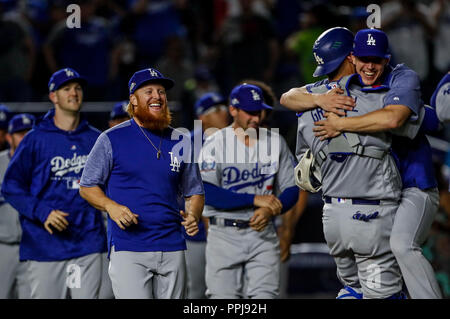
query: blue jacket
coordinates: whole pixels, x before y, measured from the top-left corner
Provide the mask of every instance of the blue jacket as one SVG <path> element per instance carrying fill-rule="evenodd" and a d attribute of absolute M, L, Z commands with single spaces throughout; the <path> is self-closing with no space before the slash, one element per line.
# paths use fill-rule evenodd
<path fill-rule="evenodd" d="M 1 191 L 6 200 L 19 212 L 23 232 L 20 247 L 20 260 L 53 261 L 64 260 L 106 251 L 106 235 L 101 213 L 86 202 L 79 194 L 79 182 L 88 155 L 100 132 L 82 119 L 76 130 L 70 132 L 61 130 L 54 125 L 54 108 L 47 113 L 23 139 L 13 156 L 6 172 Z M 46 231 L 43 224 L 53 209 L 57 209 L 69 214 L 66 218 L 69 223 L 68 229 L 60 232 L 55 229 L 52 235 Z"/>

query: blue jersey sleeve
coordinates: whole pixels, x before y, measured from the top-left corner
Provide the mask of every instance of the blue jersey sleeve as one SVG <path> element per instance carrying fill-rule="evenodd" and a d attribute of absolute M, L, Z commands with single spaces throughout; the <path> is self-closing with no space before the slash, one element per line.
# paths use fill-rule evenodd
<path fill-rule="evenodd" d="M 31 190 L 33 170 L 36 166 L 34 164 L 34 156 L 33 139 L 31 134 L 27 134 L 19 145 L 14 154 L 5 173 L 5 175 L 1 191 L 6 201 L 12 205 L 20 214 L 31 220 L 37 220 L 43 223 L 45 222 L 48 216 L 53 209 L 44 201 L 32 195 Z"/>
<path fill-rule="evenodd" d="M 204 182 L 205 192 L 205 204 L 223 210 L 227 210 L 240 209 L 244 208 L 253 207 L 254 195 L 242 193 L 238 193 L 219 187 L 210 183 Z"/>
<path fill-rule="evenodd" d="M 413 112 L 412 120 L 414 120 L 419 113 L 419 108 L 424 105 L 421 99 L 421 95 L 420 80 L 416 72 L 406 67 L 398 66 L 392 71 L 389 86 L 390 88 L 384 99 L 384 105 L 405 105 Z"/>
<path fill-rule="evenodd" d="M 299 193 L 299 188 L 296 186 L 286 188 L 279 196 L 279 200 L 280 200 L 282 204 L 282 207 L 281 214 L 285 213 L 295 205 L 298 199 Z"/>
<path fill-rule="evenodd" d="M 106 133 L 102 133 L 98 138 L 91 151 L 86 162 L 80 181 L 80 185 L 85 187 L 104 186 L 111 172 L 113 163 L 112 148 L 110 141 Z"/>
<path fill-rule="evenodd" d="M 193 195 L 202 195 L 205 193 L 203 184 L 199 168 L 197 163 L 186 163 L 183 173 L 182 178 L 182 188 L 184 197 L 189 197 Z"/>

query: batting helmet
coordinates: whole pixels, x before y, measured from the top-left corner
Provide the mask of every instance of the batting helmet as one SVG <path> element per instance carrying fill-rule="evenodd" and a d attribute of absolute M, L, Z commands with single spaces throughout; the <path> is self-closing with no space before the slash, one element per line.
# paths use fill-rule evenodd
<path fill-rule="evenodd" d="M 318 65 L 313 75 L 315 77 L 323 76 L 332 72 L 338 68 L 345 58 L 353 49 L 353 43 L 354 35 L 349 29 L 342 27 L 335 27 L 325 31 L 318 37 L 313 46 L 313 54 Z"/>

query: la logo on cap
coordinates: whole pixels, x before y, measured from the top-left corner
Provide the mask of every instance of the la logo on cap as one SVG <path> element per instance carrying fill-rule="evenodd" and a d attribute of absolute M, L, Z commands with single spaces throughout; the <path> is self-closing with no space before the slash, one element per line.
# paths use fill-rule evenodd
<path fill-rule="evenodd" d="M 261 99 L 259 95 L 255 90 L 251 90 L 252 96 L 254 101 L 260 100 Z"/>
<path fill-rule="evenodd" d="M 74 73 L 70 70 L 69 69 L 65 69 L 65 72 L 67 77 L 71 77 L 74 76 Z"/>
<path fill-rule="evenodd" d="M 369 34 L 368 35 L 367 45 L 371 45 L 374 46 L 376 45 L 376 41 L 375 40 L 372 36 L 373 35 Z"/>
<path fill-rule="evenodd" d="M 314 52 L 313 53 L 313 54 L 317 63 L 317 64 L 322 65 L 320 64 L 324 64 L 324 63 L 323 59 Z"/>
<path fill-rule="evenodd" d="M 30 119 L 26 116 L 24 115 L 22 115 L 22 120 L 23 124 L 27 125 L 31 123 Z"/>
<path fill-rule="evenodd" d="M 158 75 L 156 71 L 154 69 L 150 68 L 149 71 L 152 77 L 157 77 Z"/>

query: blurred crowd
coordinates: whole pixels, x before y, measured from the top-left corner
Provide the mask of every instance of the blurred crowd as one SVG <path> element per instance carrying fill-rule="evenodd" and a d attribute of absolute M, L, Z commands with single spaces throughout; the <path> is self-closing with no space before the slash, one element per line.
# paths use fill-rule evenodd
<path fill-rule="evenodd" d="M 85 101 L 120 101 L 128 99 L 127 82 L 136 70 L 152 66 L 175 81 L 175 87 L 168 92 L 169 104 L 174 117 L 174 127 L 193 128 L 195 101 L 206 92 L 217 91 L 227 97 L 232 87 L 244 79 L 261 80 L 273 87 L 276 98 L 289 89 L 319 80 L 311 76 L 316 65 L 311 49 L 315 39 L 325 30 L 334 26 L 344 26 L 355 32 L 365 27 L 369 14 L 365 9 L 372 1 L 230 0 L 0 0 L 0 103 L 17 102 L 48 102 L 48 79 L 53 72 L 64 67 L 71 67 L 79 71 L 89 82 L 85 95 Z M 418 73 L 421 79 L 423 99 L 427 104 L 441 77 L 450 70 L 450 0 L 411 0 L 391 1 L 375 1 L 381 8 L 381 29 L 389 35 L 393 63 L 404 63 Z M 450 244 L 449 229 L 450 199 L 446 174 L 445 155 L 436 153 L 436 162 L 441 180 L 441 209 L 429 240 L 424 248 L 436 271 L 445 296 L 450 298 Z M 322 241 L 320 213 L 313 209 L 298 222 L 297 241 L 312 241 L 301 229 L 312 231 L 313 240 Z M 273 112 L 272 126 L 279 127 L 291 147 L 295 145 L 296 119 L 291 112 Z M 67 22 L 73 12 L 66 9 L 72 3 L 80 7 L 80 28 L 69 28 Z M 444 131 L 440 137 L 447 140 L 450 135 Z M 274 110 L 283 110 L 277 104 Z M 304 227 L 308 224 L 318 227 Z"/>

